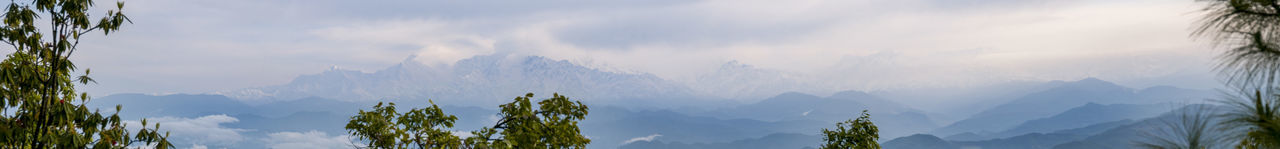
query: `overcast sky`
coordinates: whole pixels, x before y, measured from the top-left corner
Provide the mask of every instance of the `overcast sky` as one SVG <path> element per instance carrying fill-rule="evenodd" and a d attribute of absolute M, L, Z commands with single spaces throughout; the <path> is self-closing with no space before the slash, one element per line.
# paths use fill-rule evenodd
<path fill-rule="evenodd" d="M 544 56 L 611 71 L 644 72 L 675 80 L 684 80 L 708 72 L 731 60 L 761 68 L 801 74 L 848 83 L 851 90 L 903 87 L 959 86 L 1016 80 L 1025 81 L 1068 80 L 1095 77 L 1135 87 L 1170 85 L 1194 88 L 1212 88 L 1217 82 L 1210 71 L 1216 52 L 1209 45 L 1188 35 L 1201 7 L 1191 0 L 760 0 L 410 0 L 353 1 L 349 0 L 128 0 L 124 11 L 134 22 L 108 37 L 88 37 L 74 59 L 83 68 L 90 68 L 99 83 L 85 89 L 92 93 L 199 93 L 286 83 L 298 75 L 319 73 L 333 66 L 370 72 L 391 66 L 417 53 L 416 62 L 447 67 L 455 61 L 477 55 L 500 53 Z"/>

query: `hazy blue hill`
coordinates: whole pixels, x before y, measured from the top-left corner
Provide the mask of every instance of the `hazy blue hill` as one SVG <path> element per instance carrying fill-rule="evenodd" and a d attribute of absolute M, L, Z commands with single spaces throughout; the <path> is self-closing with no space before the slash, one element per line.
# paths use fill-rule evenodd
<path fill-rule="evenodd" d="M 932 119 L 921 111 L 906 105 L 860 91 L 842 91 L 825 98 L 829 100 L 852 100 L 862 105 L 870 112 L 872 121 L 876 123 L 881 130 L 881 137 L 897 137 L 917 133 L 923 133 L 935 128 L 940 127 Z M 862 112 L 855 109 L 833 104 L 824 104 L 804 117 L 827 121 L 834 120 L 835 122 L 856 118 L 854 114 Z"/>
<path fill-rule="evenodd" d="M 1135 123 L 1114 128 L 1090 137 L 1075 141 L 1065 143 L 1054 146 L 1054 149 L 1121 149 L 1134 148 L 1135 141 L 1142 138 L 1141 134 L 1159 125 L 1151 119 L 1146 120 Z"/>
<path fill-rule="evenodd" d="M 1109 122 L 1100 123 L 1084 127 L 1063 130 L 1059 130 L 1052 133 L 1071 134 L 1076 134 L 1092 136 L 1102 133 L 1111 129 L 1120 127 L 1135 123 L 1137 121 L 1129 119 L 1124 119 L 1126 120 L 1121 120 Z"/>
<path fill-rule="evenodd" d="M 828 97 L 820 97 L 807 94 L 792 92 L 784 93 L 758 102 L 716 110 L 702 114 L 728 119 L 735 119 L 740 118 L 771 121 L 806 120 L 818 121 L 826 125 L 834 126 L 836 122 L 857 118 L 864 109 L 869 109 L 872 121 L 880 127 L 882 137 L 895 137 L 924 132 L 937 127 L 927 116 L 910 107 L 858 91 L 847 91 L 837 93 Z"/>
<path fill-rule="evenodd" d="M 1179 88 L 1170 86 L 1155 86 L 1140 90 L 1136 93 L 1142 98 L 1137 99 L 1139 103 L 1147 103 L 1170 102 L 1171 98 L 1175 104 L 1182 104 L 1201 103 L 1202 100 L 1208 98 L 1216 98 L 1221 93 L 1210 90 L 1200 90 Z"/>
<path fill-rule="evenodd" d="M 1040 133 L 1031 133 L 1007 138 L 976 141 L 950 141 L 944 140 L 932 135 L 924 134 L 917 134 L 911 136 L 896 138 L 882 144 L 885 149 L 940 149 L 971 148 L 994 149 L 1048 149 L 1060 144 L 1082 139 L 1088 137 L 1087 135 L 1077 134 L 1053 133 L 1046 134 Z"/>
<path fill-rule="evenodd" d="M 255 111 L 247 105 L 220 95 L 202 95 L 180 94 L 156 96 L 141 94 L 117 94 L 96 98 L 91 99 L 86 106 L 92 108 L 98 108 L 103 111 L 114 111 L 116 105 L 124 105 L 120 114 L 122 118 L 131 119 L 136 119 L 148 117 L 173 116 L 180 117 L 194 117 L 218 114 L 229 114 L 227 115 L 254 113 Z"/>
<path fill-rule="evenodd" d="M 271 132 L 287 131 L 298 132 L 305 132 L 313 130 L 320 131 L 330 134 L 346 134 L 344 127 L 349 120 L 348 114 L 338 114 L 326 112 L 298 112 L 282 117 L 265 117 L 251 114 L 229 115 L 238 119 L 239 122 L 222 124 L 229 128 L 235 128 L 255 130 Z"/>
<path fill-rule="evenodd" d="M 790 149 L 813 148 L 821 144 L 821 137 L 817 136 L 791 133 L 780 133 L 776 134 L 772 134 L 759 138 L 746 139 L 729 142 L 705 143 L 692 143 L 657 141 L 657 138 L 653 141 L 638 141 L 618 147 L 621 149 Z"/>
<path fill-rule="evenodd" d="M 723 108 L 693 107 L 703 109 L 686 111 L 656 110 L 613 105 L 617 103 L 594 101 L 570 94 L 570 98 L 583 100 L 592 107 L 588 118 L 580 123 L 583 133 L 594 140 L 588 147 L 595 148 L 794 148 L 815 147 L 821 139 L 815 136 L 820 129 L 833 127 L 835 122 L 855 118 L 864 109 L 870 109 L 873 121 L 880 127 L 882 140 L 895 138 L 885 143 L 904 148 L 939 148 L 962 147 L 1003 148 L 1046 148 L 1072 141 L 1079 145 L 1104 146 L 1116 144 L 1092 139 L 1116 139 L 1124 128 L 1137 122 L 1124 120 L 1141 118 L 1153 109 L 1158 110 L 1162 106 L 1138 105 L 1129 102 L 1158 102 L 1165 98 L 1191 98 L 1200 95 L 1190 90 L 1158 87 L 1135 91 L 1098 80 L 1082 80 L 1028 95 L 988 111 L 1023 112 L 1066 107 L 1056 112 L 1027 118 L 1016 122 L 992 121 L 998 123 L 1010 123 L 1008 137 L 976 141 L 943 140 L 933 136 L 896 137 L 925 132 L 937 127 L 923 112 L 910 106 L 871 94 L 857 91 L 840 92 L 824 97 L 792 92 L 777 95 L 754 103 L 729 105 Z M 238 120 L 234 122 L 217 124 L 221 127 L 247 130 L 242 132 L 247 137 L 255 137 L 234 148 L 258 148 L 266 134 L 277 132 L 302 132 L 314 130 L 325 132 L 332 136 L 346 134 L 342 127 L 356 110 L 369 108 L 376 101 L 338 100 L 319 96 L 256 104 L 247 104 L 239 100 L 217 95 L 168 95 L 120 94 L 95 99 L 89 106 L 109 109 L 116 104 L 126 104 L 124 116 L 131 119 L 146 117 L 171 117 L 192 118 L 223 113 Z M 434 99 L 447 113 L 459 116 L 456 126 L 452 131 L 465 132 L 492 125 L 496 121 L 497 104 L 477 106 L 442 103 L 440 98 L 387 98 L 379 101 L 395 101 L 400 109 L 419 108 L 427 105 L 427 99 Z M 361 73 L 361 75 L 396 75 L 426 73 L 441 73 L 425 70 L 405 69 L 396 73 Z M 579 72 L 541 72 L 534 70 L 522 70 L 541 75 L 571 75 Z M 478 100 L 508 101 L 520 93 L 487 99 Z M 652 135 L 662 135 L 649 141 L 623 142 Z M 508 69 L 475 70 L 475 72 L 503 71 Z M 524 76 L 528 74 L 515 74 L 515 76 L 488 76 L 479 78 Z M 562 65 L 546 63 L 519 61 L 539 65 Z M 1014 106 L 1040 106 L 1043 108 L 1019 108 Z M 986 117 L 990 120 L 1006 120 L 999 117 Z M 680 99 L 660 99 L 653 102 Z M 986 116 L 1004 116 L 990 113 Z M 550 94 L 540 94 L 539 99 Z"/>
<path fill-rule="evenodd" d="M 1065 134 L 1053 133 L 1049 134 L 1035 133 L 1022 135 L 1008 138 L 977 141 L 946 141 L 929 134 L 918 134 L 906 137 L 896 138 L 887 142 L 883 143 L 885 149 L 927 149 L 970 148 L 993 149 L 1047 149 L 1059 144 L 1081 139 L 1088 136 L 1076 134 Z"/>
<path fill-rule="evenodd" d="M 835 93 L 830 96 L 826 97 L 827 99 L 840 100 L 850 100 L 864 105 L 868 110 L 880 113 L 900 113 L 907 112 L 924 113 L 919 110 L 913 108 L 909 106 L 877 96 L 860 91 L 843 91 Z M 823 109 L 835 109 L 836 107 L 823 107 Z M 839 105 L 831 105 L 835 106 Z"/>
<path fill-rule="evenodd" d="M 988 133 L 994 133 L 1014 128 L 1027 121 L 1051 116 L 1088 103 L 1109 104 L 1151 104 L 1163 102 L 1173 102 L 1202 100 L 1213 95 L 1209 92 L 1201 91 L 1171 95 L 1158 94 L 1161 92 L 1178 89 L 1163 87 L 1141 91 L 1137 91 L 1108 82 L 1092 78 L 1067 83 L 1041 92 L 1029 94 L 1004 104 L 988 109 L 969 118 L 935 130 L 931 133 L 942 135 L 951 135 L 965 132 Z M 1052 131 L 1050 130 L 1034 130 L 1038 131 Z"/>
<path fill-rule="evenodd" d="M 1093 103 L 1089 103 L 1079 107 L 1077 107 L 1051 117 L 1032 120 L 1026 122 L 1006 131 L 996 134 L 995 137 L 1003 137 L 1031 133 L 1047 133 L 1060 130 L 1083 127 L 1101 123 L 1130 119 L 1143 119 L 1157 116 L 1160 114 L 1171 110 L 1171 105 L 1165 104 L 1133 105 L 1135 104 L 1117 104 L 1105 105 Z"/>
<path fill-rule="evenodd" d="M 409 59 L 397 65 L 370 73 L 335 68 L 319 74 L 299 76 L 289 83 L 281 85 L 219 92 L 221 94 L 255 104 L 260 104 L 311 97 L 357 101 L 367 101 L 387 99 L 398 100 L 420 100 L 433 99 L 439 104 L 449 105 L 486 106 L 500 104 L 515 96 L 531 92 L 549 95 L 555 91 L 583 101 L 602 102 L 615 102 L 632 99 L 651 99 L 646 101 L 657 103 L 684 101 L 691 98 L 697 98 L 688 87 L 650 74 L 609 72 L 577 65 L 563 60 L 559 61 L 537 56 L 518 56 L 501 54 L 477 56 L 461 60 L 450 66 L 428 66 Z"/>
<path fill-rule="evenodd" d="M 984 110 L 1012 101 L 1029 94 L 1040 92 L 1066 84 L 1064 81 L 1050 81 L 1046 82 L 1036 81 L 1012 81 L 1000 83 L 984 85 L 959 87 L 930 87 L 888 90 L 872 92 L 871 94 L 890 99 L 903 102 L 916 101 L 911 103 L 911 106 L 921 109 L 927 109 L 931 118 L 940 124 L 949 124 L 967 118 Z"/>
<path fill-rule="evenodd" d="M 916 136 L 898 138 L 885 143 L 887 149 L 913 149 L 917 144 L 953 144 L 963 148 L 1004 149 L 1032 149 L 1043 148 L 1066 149 L 1114 149 L 1133 148 L 1136 140 L 1142 139 L 1140 134 L 1151 131 L 1157 127 L 1164 127 L 1160 120 L 1177 120 L 1175 113 L 1186 112 L 1190 106 L 1185 107 L 1163 113 L 1156 117 L 1146 118 L 1139 121 L 1129 120 L 1123 120 L 1100 123 L 1078 128 L 1062 130 L 1050 133 L 1031 133 L 1008 138 L 977 141 L 946 141 L 946 143 L 939 143 L 938 140 L 922 139 L 928 137 Z M 890 143 L 896 148 L 889 148 Z M 1204 105 L 1190 105 L 1194 106 L 1206 106 Z"/>
<path fill-rule="evenodd" d="M 963 147 L 969 147 L 974 146 L 986 149 L 1049 149 L 1056 145 L 1089 137 L 1085 135 L 1075 134 L 1069 134 L 1051 133 L 1047 134 L 1037 133 L 1031 133 L 1008 138 L 979 141 L 958 141 L 952 142 Z"/>
<path fill-rule="evenodd" d="M 1151 133 L 1159 128 L 1168 127 L 1161 121 L 1178 121 L 1181 119 L 1175 114 L 1188 112 L 1193 109 L 1193 106 L 1210 106 L 1214 110 L 1220 110 L 1216 112 L 1223 112 L 1227 107 L 1222 106 L 1198 104 L 1186 106 L 1163 114 L 1157 117 L 1149 118 L 1121 126 L 1113 128 L 1081 140 L 1065 143 L 1055 146 L 1054 149 L 1117 149 L 1134 148 L 1135 141 L 1140 141 L 1144 138 L 1142 133 Z M 1211 121 L 1211 123 L 1219 123 L 1216 121 Z M 1210 133 L 1217 132 L 1211 130 Z M 1213 134 L 1206 134 L 1211 136 Z"/>
<path fill-rule="evenodd" d="M 838 104 L 859 106 L 860 104 L 850 100 L 834 101 L 825 101 L 820 97 L 812 95 L 794 92 L 788 92 L 754 103 L 727 108 L 712 112 L 709 114 L 721 117 L 740 118 L 748 118 L 769 121 L 774 121 L 801 116 L 805 112 L 814 108 L 818 104 L 834 102 L 843 102 L 834 104 Z"/>
<path fill-rule="evenodd" d="M 742 139 L 760 137 L 775 133 L 817 133 L 820 129 L 834 124 L 827 124 L 816 121 L 788 121 L 770 122 L 748 119 L 723 119 L 711 117 L 692 116 L 670 111 L 637 111 L 633 112 L 625 109 L 605 106 L 606 107 L 594 107 L 586 120 L 582 121 L 580 125 L 584 134 L 592 137 L 593 141 L 588 147 L 595 148 L 614 148 L 620 146 L 625 141 L 633 138 L 659 134 L 663 140 L 680 140 L 678 142 L 697 143 L 725 142 Z"/>
<path fill-rule="evenodd" d="M 220 95 L 204 95 L 178 94 L 157 96 L 140 94 L 117 94 L 94 99 L 86 106 L 102 108 L 104 110 L 113 110 L 116 104 L 122 104 L 126 106 L 120 114 L 125 117 L 159 117 L 163 116 L 180 117 L 195 117 L 220 114 L 233 115 L 254 115 L 264 117 L 283 117 L 301 112 L 350 113 L 354 113 L 360 109 L 367 109 L 374 103 L 352 102 L 313 97 L 290 101 L 258 105 L 248 105 L 236 100 Z"/>
<path fill-rule="evenodd" d="M 882 143 L 882 147 L 886 149 L 959 149 L 960 146 L 939 138 L 935 136 L 926 134 L 916 134 L 911 136 L 896 138 L 886 142 Z"/>
<path fill-rule="evenodd" d="M 267 134 L 275 132 L 303 132 L 315 130 L 334 135 L 347 134 L 343 128 L 351 115 L 360 109 L 367 109 L 374 103 L 344 101 L 321 98 L 309 98 L 251 106 L 219 95 L 175 95 L 155 96 L 139 94 L 119 94 L 95 99 L 90 105 L 109 108 L 117 104 L 128 105 L 122 117 L 133 119 L 148 117 L 165 117 L 194 118 L 211 115 L 224 114 L 236 118 L 236 122 L 222 123 L 220 127 L 249 130 L 243 133 L 247 136 L 263 137 Z M 694 143 L 726 142 L 736 140 L 760 137 L 775 133 L 815 133 L 819 130 L 835 124 L 812 120 L 798 120 L 764 121 L 749 119 L 725 119 L 701 116 L 691 116 L 681 113 L 664 110 L 631 111 L 625 108 L 592 104 L 591 111 L 587 119 L 581 122 L 583 133 L 593 138 L 592 148 L 615 148 L 628 139 L 662 133 L 664 139 L 671 139 Z M 454 131 L 466 132 L 493 125 L 496 119 L 497 105 L 485 107 L 457 106 L 441 105 L 445 112 L 459 117 Z M 396 102 L 400 109 L 419 108 L 428 104 L 425 100 Z"/>
<path fill-rule="evenodd" d="M 934 134 L 949 135 L 966 132 L 990 133 L 1009 129 L 1025 121 L 1037 118 L 1050 116 L 1061 112 L 1073 107 L 1077 107 L 1086 103 L 1130 99 L 1137 98 L 1132 90 L 1104 81 L 1091 78 L 1065 84 L 1061 86 L 1044 91 L 1030 94 L 1004 104 L 989 109 L 970 117 L 934 131 Z"/>
<path fill-rule="evenodd" d="M 971 132 L 964 132 L 966 133 L 962 133 L 943 137 L 943 139 L 947 140 L 960 141 L 976 141 L 994 138 L 989 136 L 981 135 Z"/>
<path fill-rule="evenodd" d="M 995 149 L 1010 148 L 1021 149 L 1044 148 L 1067 149 L 1114 149 L 1133 148 L 1135 141 L 1142 139 L 1141 134 L 1152 131 L 1158 127 L 1165 127 L 1161 120 L 1177 120 L 1176 113 L 1188 112 L 1192 106 L 1211 106 L 1213 105 L 1191 105 L 1162 113 L 1155 117 L 1145 118 L 1139 121 L 1131 120 L 1122 120 L 1100 123 L 1078 128 L 1061 130 L 1050 133 L 1031 133 L 1008 138 L 977 141 L 946 141 L 946 143 L 940 143 L 936 140 L 924 139 L 920 136 L 910 136 L 914 138 L 898 138 L 885 143 L 887 149 L 891 143 L 897 149 L 910 149 L 911 145 L 922 144 L 944 144 L 949 143 L 965 148 L 976 147 L 986 149 Z M 1218 110 L 1224 110 L 1219 106 L 1214 106 Z"/>
<path fill-rule="evenodd" d="M 302 98 L 304 99 L 279 102 L 272 103 L 254 106 L 252 106 L 256 114 L 268 117 L 279 117 L 296 113 L 297 112 L 317 112 L 340 113 L 344 114 L 349 113 L 353 114 L 362 109 L 367 109 L 373 106 L 376 103 L 370 102 L 358 102 L 344 101 L 315 97 Z M 406 105 L 406 103 L 396 103 L 402 105 Z M 413 107 L 421 107 L 420 106 L 410 106 Z"/>

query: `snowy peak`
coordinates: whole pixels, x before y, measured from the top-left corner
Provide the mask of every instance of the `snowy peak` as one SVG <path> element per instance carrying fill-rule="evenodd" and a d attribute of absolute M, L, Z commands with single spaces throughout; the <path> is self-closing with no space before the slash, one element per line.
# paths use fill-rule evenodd
<path fill-rule="evenodd" d="M 811 83 L 804 82 L 801 75 L 783 72 L 781 71 L 757 68 L 751 65 L 741 63 L 737 61 L 729 61 L 719 67 L 716 71 L 699 76 L 689 85 L 699 92 L 725 98 L 732 98 L 736 99 L 769 97 L 787 92 L 802 92 L 812 94 L 817 94 L 824 91 L 814 90 L 821 88 Z"/>
<path fill-rule="evenodd" d="M 317 74 L 299 76 L 289 83 L 283 85 L 244 89 L 218 93 L 252 103 L 264 103 L 294 100 L 313 96 L 350 101 L 393 100 L 420 100 L 433 99 L 439 103 L 448 103 L 486 105 L 492 105 L 518 95 L 531 92 L 540 95 L 558 93 L 586 101 L 604 101 L 641 98 L 648 99 L 654 98 L 685 99 L 694 97 L 692 91 L 683 85 L 648 74 L 628 74 L 602 71 L 577 65 L 563 60 L 555 60 L 538 56 L 519 56 L 501 54 L 483 55 L 461 60 L 449 67 L 431 67 L 412 61 L 412 57 L 401 63 L 372 73 L 339 69 L 333 69 Z"/>

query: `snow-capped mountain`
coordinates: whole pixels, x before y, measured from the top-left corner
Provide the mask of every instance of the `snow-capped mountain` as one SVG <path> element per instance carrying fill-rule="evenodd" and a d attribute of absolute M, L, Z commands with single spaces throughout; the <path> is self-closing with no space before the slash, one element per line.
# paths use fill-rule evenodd
<path fill-rule="evenodd" d="M 725 98 L 735 99 L 754 98 L 764 98 L 788 92 L 801 92 L 811 94 L 828 94 L 835 90 L 819 87 L 814 83 L 804 82 L 806 76 L 799 74 L 785 72 L 781 71 L 757 68 L 753 66 L 740 63 L 736 61 L 731 61 L 724 64 L 714 72 L 698 76 L 693 82 L 689 83 L 692 88 L 702 93 L 706 93 L 710 95 Z"/>
<path fill-rule="evenodd" d="M 461 60 L 450 66 L 429 66 L 413 61 L 412 57 L 401 63 L 382 70 L 370 73 L 348 70 L 332 69 L 319 74 L 299 76 L 289 83 L 282 85 L 235 90 L 216 93 L 251 103 L 265 103 L 291 100 L 314 96 L 334 99 L 354 101 L 389 100 L 406 100 L 419 101 L 432 98 L 436 103 L 447 103 L 491 106 L 531 92 L 543 97 L 558 93 L 577 100 L 592 102 L 603 102 L 622 101 L 628 99 L 666 99 L 670 100 L 696 98 L 692 90 L 682 84 L 664 79 L 651 74 L 607 72 L 574 64 L 564 60 L 554 60 L 538 56 L 521 56 L 502 54 L 476 56 Z"/>

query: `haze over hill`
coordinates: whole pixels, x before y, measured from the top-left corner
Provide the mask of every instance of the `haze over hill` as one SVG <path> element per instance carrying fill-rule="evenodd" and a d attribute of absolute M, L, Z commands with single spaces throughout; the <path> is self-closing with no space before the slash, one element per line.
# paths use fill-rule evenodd
<path fill-rule="evenodd" d="M 592 148 L 732 148 L 744 144 L 776 144 L 785 147 L 809 147 L 816 132 L 839 121 L 850 119 L 863 109 L 870 111 L 885 140 L 921 133 L 930 133 L 948 138 L 947 142 L 968 141 L 992 145 L 1007 144 L 1023 139 L 1059 141 L 1036 144 L 1043 147 L 1080 139 L 1127 122 L 1122 120 L 1143 119 L 1168 110 L 1158 106 L 1204 100 L 1212 92 L 1163 86 L 1143 89 L 1132 89 L 1094 78 L 1072 81 L 1044 82 L 1005 86 L 1019 87 L 1034 86 L 1038 88 L 1002 88 L 994 86 L 982 90 L 1006 89 L 1001 96 L 1011 98 L 972 101 L 967 104 L 999 103 L 975 115 L 962 117 L 948 114 L 946 109 L 918 109 L 911 103 L 901 103 L 900 97 L 932 97 L 977 98 L 994 96 L 956 96 L 976 94 L 968 90 L 937 93 L 923 92 L 916 96 L 903 96 L 896 94 L 915 90 L 881 91 L 875 94 L 859 91 L 841 91 L 828 96 L 790 92 L 761 97 L 743 92 L 739 95 L 715 94 L 647 74 L 608 72 L 539 57 L 488 55 L 463 60 L 458 66 L 442 67 L 402 64 L 372 73 L 335 69 L 319 74 L 301 76 L 289 84 L 224 92 L 219 95 L 170 95 L 120 94 L 99 98 L 93 106 L 106 108 L 116 104 L 147 110 L 122 111 L 129 118 L 153 117 L 179 123 L 200 124 L 193 126 L 234 135 L 225 137 L 240 139 L 197 141 L 192 144 L 219 147 L 250 147 L 268 145 L 278 142 L 260 140 L 287 134 L 309 134 L 322 138 L 338 138 L 345 134 L 340 125 L 352 113 L 380 101 L 393 101 L 408 107 L 422 107 L 428 98 L 445 106 L 446 112 L 460 116 L 456 132 L 463 133 L 493 122 L 493 106 L 527 90 L 554 91 L 592 105 L 592 113 L 582 123 L 583 133 L 593 137 Z M 786 83 L 723 83 L 735 81 L 715 80 L 723 86 L 740 86 L 729 90 L 778 90 L 752 87 Z M 199 132 L 179 133 L 177 138 L 200 140 Z M 730 80 L 758 77 L 779 77 L 774 73 L 739 76 Z M 741 71 L 752 70 L 749 66 L 731 63 L 725 66 Z M 502 90 L 513 93 L 506 95 L 494 94 Z M 961 119 L 954 123 L 938 119 Z M 537 92 L 542 98 L 548 94 Z M 1088 116 L 1102 114 L 1107 117 Z M 739 96 L 746 98 L 723 98 Z"/>
<path fill-rule="evenodd" d="M 610 1 L 551 0 L 389 0 L 367 1 L 331 0 L 236 0 L 202 1 L 130 0 L 124 9 L 132 24 L 106 38 L 87 37 L 74 58 L 77 74 L 91 68 L 97 84 L 75 86 L 93 99 L 85 105 L 110 111 L 122 103 L 121 117 L 163 123 L 163 130 L 171 130 L 179 148 L 348 148 L 361 143 L 342 127 L 357 112 L 382 102 L 395 102 L 402 110 L 438 104 L 447 113 L 460 117 L 449 131 L 461 136 L 499 121 L 498 105 L 530 92 L 537 101 L 558 94 L 590 106 L 587 118 L 579 122 L 582 133 L 593 141 L 587 148 L 817 148 L 820 130 L 857 117 L 865 109 L 881 131 L 879 141 L 889 148 L 1121 148 L 1154 121 L 1178 111 L 1178 107 L 1214 98 L 1221 83 L 1214 77 L 1210 42 L 1187 39 L 1202 7 L 1193 0 L 870 0 L 848 1 L 806 0 L 632 0 Z M 117 6 L 111 1 L 99 0 L 97 6 Z M 130 126 L 139 126 L 141 121 L 127 121 Z"/>
<path fill-rule="evenodd" d="M 432 99 L 442 103 L 477 106 L 484 105 L 496 105 L 515 95 L 531 92 L 540 93 L 561 93 L 594 102 L 611 102 L 634 101 L 629 99 L 663 99 L 672 101 L 688 99 L 703 98 L 696 95 L 686 86 L 648 74 L 606 72 L 573 64 L 566 61 L 559 61 L 536 56 L 494 55 L 486 55 L 461 60 L 451 67 L 432 67 L 413 62 L 411 57 L 402 63 L 371 73 L 335 68 L 319 74 L 300 76 L 287 84 L 235 90 L 216 93 L 255 104 L 294 100 L 313 96 L 333 99 L 355 101 L 394 100 L 411 100 Z"/>
<path fill-rule="evenodd" d="M 1189 103 L 1202 102 L 1217 96 L 1216 92 L 1200 90 L 1189 90 L 1170 87 L 1154 87 L 1141 90 L 1136 90 L 1116 85 L 1112 83 L 1092 78 L 1068 83 L 1040 92 L 1029 94 L 1012 101 L 993 107 L 964 120 L 956 122 L 933 132 L 940 135 L 952 135 L 965 132 L 986 133 L 993 133 L 1012 128 L 1022 122 L 1066 111 L 1071 108 L 1091 103 L 1112 104 L 1141 104 L 1164 103 Z"/>

